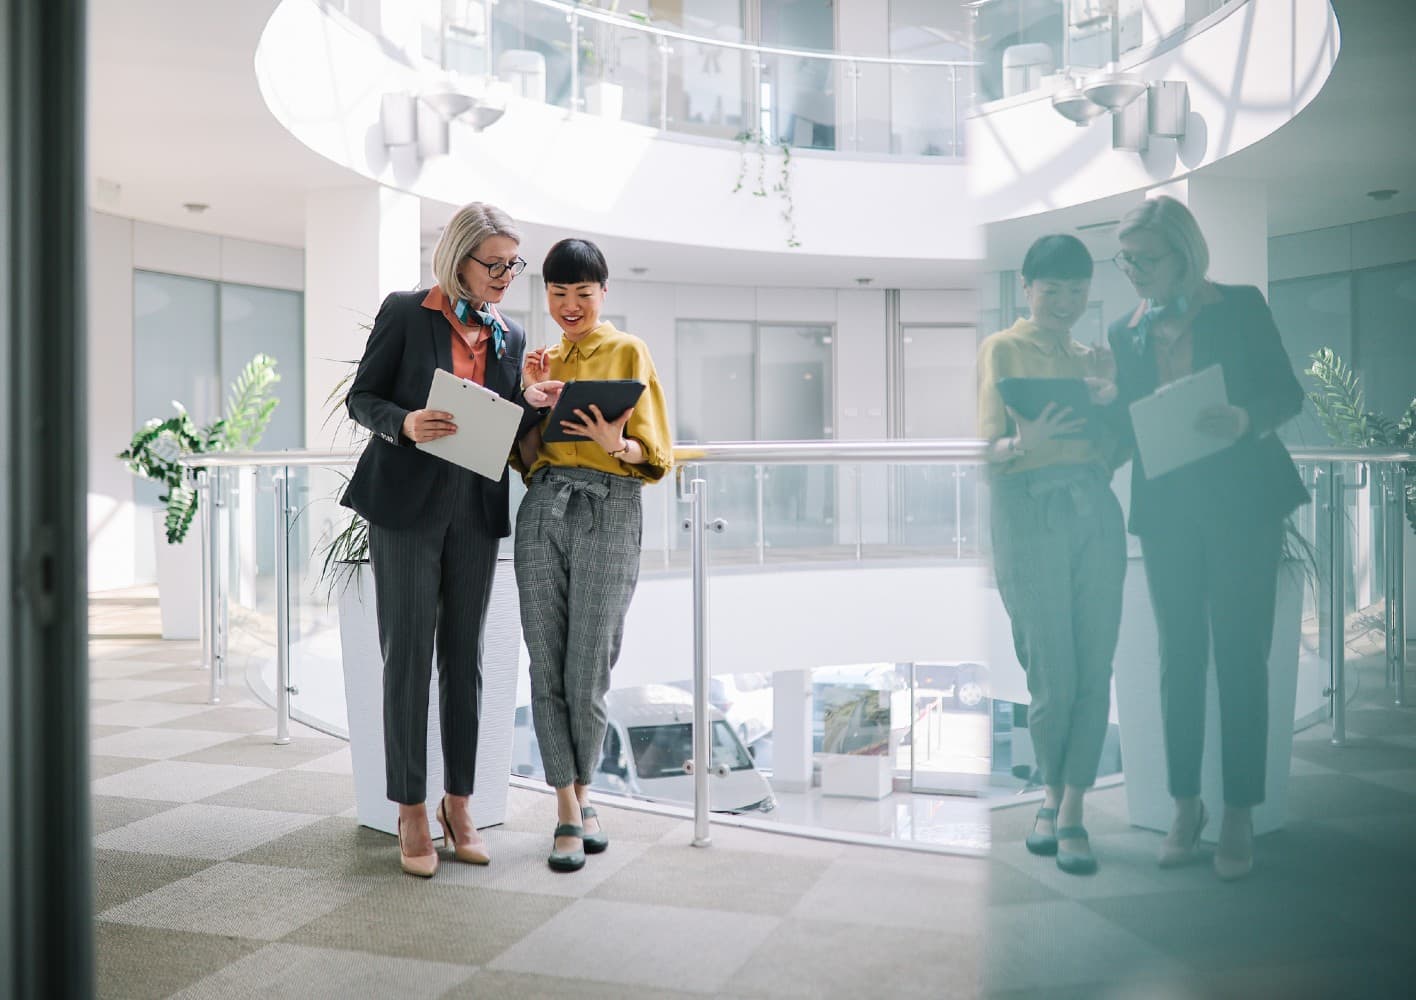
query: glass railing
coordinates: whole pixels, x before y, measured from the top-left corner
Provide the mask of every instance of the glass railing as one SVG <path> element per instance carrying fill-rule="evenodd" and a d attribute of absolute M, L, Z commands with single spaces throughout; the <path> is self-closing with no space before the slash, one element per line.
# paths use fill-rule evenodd
<path fill-rule="evenodd" d="M 866 838 L 884 837 L 967 850 L 987 846 L 986 803 L 1036 789 L 1023 681 L 987 569 L 987 487 L 979 442 L 813 442 L 680 445 L 675 482 L 647 489 L 642 576 L 611 688 L 611 724 L 594 785 L 603 792 L 689 809 L 704 794 L 698 816 L 738 814 L 739 820 Z M 291 739 L 291 719 L 345 737 L 369 711 L 347 677 L 351 656 L 380 661 L 367 567 L 342 560 L 359 548 L 330 547 L 350 526 L 351 514 L 336 502 L 354 454 L 276 453 L 201 457 L 209 623 L 203 642 L 214 685 L 244 681 L 276 707 L 276 742 Z M 1296 451 L 1316 502 L 1298 511 L 1290 553 L 1299 602 L 1294 725 L 1328 722 L 1335 742 L 1344 740 L 1345 657 L 1385 654 L 1394 698 L 1404 701 L 1403 544 L 1406 528 L 1402 453 Z M 512 721 L 501 767 L 527 779 L 541 775 L 507 543 L 491 616 L 507 634 L 487 639 L 499 652 L 504 691 L 489 679 L 484 714 Z M 1122 771 L 1122 743 L 1114 711 L 1102 763 L 1102 778 Z M 695 717 L 713 746 L 693 747 Z M 665 706 L 663 720 L 648 719 L 649 704 Z"/>
<path fill-rule="evenodd" d="M 1164 41 L 1224 7 L 1244 0 L 1178 0 L 1152 5 L 1118 4 L 1113 0 L 974 0 L 967 4 L 973 11 L 973 52 L 978 61 L 977 100 L 984 103 L 1039 90 L 1052 75 L 1080 77 L 1125 58 L 1126 54 Z"/>
<path fill-rule="evenodd" d="M 963 120 L 973 100 L 973 63 L 967 60 L 936 60 L 862 56 L 753 44 L 742 40 L 742 29 L 721 28 L 719 38 L 693 33 L 585 5 L 554 0 L 503 0 L 494 4 L 445 4 L 437 57 L 448 71 L 498 79 L 517 95 L 554 106 L 677 133 L 738 141 L 744 144 L 915 156 L 963 156 Z"/>

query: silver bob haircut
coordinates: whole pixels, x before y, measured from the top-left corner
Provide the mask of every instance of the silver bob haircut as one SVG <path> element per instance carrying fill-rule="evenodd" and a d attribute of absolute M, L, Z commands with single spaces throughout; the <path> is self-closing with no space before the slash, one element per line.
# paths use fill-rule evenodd
<path fill-rule="evenodd" d="M 1169 196 L 1161 195 L 1146 200 L 1122 217 L 1117 236 L 1122 238 L 1142 230 L 1152 232 L 1162 239 L 1184 262 L 1184 270 L 1181 280 L 1183 294 L 1188 296 L 1194 293 L 1206 278 L 1210 260 L 1207 243 L 1194 216 L 1183 203 Z"/>
<path fill-rule="evenodd" d="M 471 292 L 463 285 L 460 273 L 462 263 L 487 239 L 494 236 L 503 236 L 520 243 L 521 233 L 508 215 L 496 207 L 480 202 L 472 202 L 460 208 L 446 225 L 434 250 L 432 260 L 433 275 L 437 283 L 451 300 L 471 299 Z"/>

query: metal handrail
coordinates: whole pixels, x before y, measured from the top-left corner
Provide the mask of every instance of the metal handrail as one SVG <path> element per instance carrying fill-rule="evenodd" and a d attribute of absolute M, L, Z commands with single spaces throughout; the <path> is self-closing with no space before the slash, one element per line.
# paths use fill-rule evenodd
<path fill-rule="evenodd" d="M 976 439 L 882 440 L 831 440 L 682 443 L 673 446 L 674 462 L 688 464 L 801 464 L 846 463 L 897 464 L 942 462 L 977 463 L 985 460 L 986 442 Z M 181 456 L 177 461 L 188 467 L 346 466 L 356 463 L 363 449 L 347 449 L 326 451 L 299 449 L 284 451 L 225 452 Z M 1296 462 L 1349 462 L 1416 463 L 1416 452 L 1395 449 L 1295 447 L 1288 450 Z"/>
<path fill-rule="evenodd" d="M 658 37 L 700 45 L 720 47 L 758 54 L 775 55 L 806 59 L 817 59 L 840 62 L 908 66 L 928 66 L 944 68 L 971 68 L 982 64 L 972 60 L 927 60 L 858 55 L 772 46 L 718 39 L 653 25 L 602 9 L 554 0 L 522 0 L 536 5 L 557 10 L 566 15 L 596 21 Z"/>

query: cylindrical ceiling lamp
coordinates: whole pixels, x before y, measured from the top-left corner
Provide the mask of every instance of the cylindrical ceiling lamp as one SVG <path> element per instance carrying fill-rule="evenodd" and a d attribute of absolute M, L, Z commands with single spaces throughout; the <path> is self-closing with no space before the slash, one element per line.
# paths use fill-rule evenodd
<path fill-rule="evenodd" d="M 1160 81 L 1150 85 L 1148 93 L 1148 130 L 1152 135 L 1175 138 L 1182 138 L 1186 132 L 1189 112 L 1188 87 L 1184 81 Z"/>
<path fill-rule="evenodd" d="M 1112 145 L 1114 149 L 1141 153 L 1148 149 L 1148 96 L 1143 93 L 1139 98 L 1112 114 Z"/>

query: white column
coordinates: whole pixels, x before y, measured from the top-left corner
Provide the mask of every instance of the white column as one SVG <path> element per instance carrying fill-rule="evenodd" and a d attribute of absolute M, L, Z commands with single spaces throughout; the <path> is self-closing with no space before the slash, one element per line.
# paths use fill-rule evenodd
<path fill-rule="evenodd" d="M 773 689 L 772 784 L 778 791 L 800 793 L 810 790 L 812 781 L 813 762 L 812 743 L 812 699 L 811 672 L 807 670 L 779 670 L 772 673 Z"/>
<path fill-rule="evenodd" d="M 384 297 L 391 291 L 416 288 L 423 279 L 420 261 L 420 210 L 418 197 L 371 184 L 358 187 L 312 192 L 307 201 L 305 267 L 305 436 L 308 449 L 333 447 L 338 431 L 325 425 L 328 395 L 361 356 L 371 324 Z"/>
<path fill-rule="evenodd" d="M 1166 194 L 1186 204 L 1196 218 L 1208 244 L 1211 259 L 1209 273 L 1210 279 L 1226 284 L 1253 284 L 1267 295 L 1268 275 L 1268 232 L 1266 190 L 1263 182 L 1199 175 L 1154 188 L 1150 194 Z"/>

